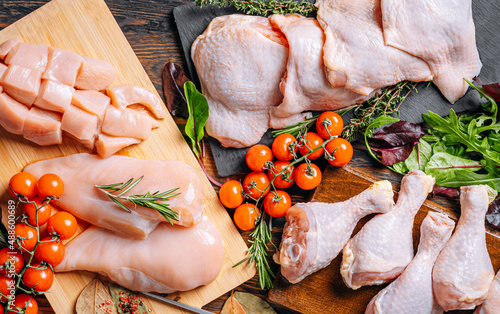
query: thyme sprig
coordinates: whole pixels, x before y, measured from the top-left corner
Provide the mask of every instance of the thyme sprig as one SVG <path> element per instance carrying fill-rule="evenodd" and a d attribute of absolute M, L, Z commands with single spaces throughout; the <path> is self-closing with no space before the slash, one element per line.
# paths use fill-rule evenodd
<path fill-rule="evenodd" d="M 196 5 L 202 7 L 208 5 L 215 5 L 219 7 L 234 6 L 237 10 L 242 11 L 246 14 L 254 14 L 266 16 L 270 14 L 288 14 L 295 13 L 306 16 L 310 16 L 316 13 L 317 9 L 313 4 L 305 0 L 298 2 L 291 0 L 284 0 L 282 1 L 274 0 L 211 0 L 196 0 Z"/>
<path fill-rule="evenodd" d="M 153 193 L 149 192 L 149 191 L 143 194 L 124 195 L 136 186 L 145 176 L 142 176 L 134 181 L 134 178 L 129 179 L 126 183 L 118 183 L 106 185 L 95 185 L 95 187 L 104 193 L 122 209 L 130 213 L 131 211 L 121 200 L 128 201 L 134 205 L 134 209 L 138 206 L 154 209 L 160 213 L 169 223 L 173 224 L 171 220 L 178 221 L 178 213 L 171 209 L 168 203 L 161 203 L 171 200 L 169 199 L 181 194 L 179 193 L 173 193 L 180 188 L 176 188 L 163 192 L 157 191 Z M 118 194 L 113 194 L 113 193 L 121 192 Z"/>

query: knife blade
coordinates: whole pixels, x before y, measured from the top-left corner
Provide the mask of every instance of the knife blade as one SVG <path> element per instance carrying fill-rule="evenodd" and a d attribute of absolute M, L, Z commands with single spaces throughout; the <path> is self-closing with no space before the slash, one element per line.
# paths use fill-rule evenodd
<path fill-rule="evenodd" d="M 147 292 L 140 292 L 141 294 L 146 295 L 152 298 L 169 304 L 189 311 L 194 313 L 205 314 L 212 314 L 214 313 L 208 311 L 197 308 L 189 305 L 172 300 L 155 294 Z"/>

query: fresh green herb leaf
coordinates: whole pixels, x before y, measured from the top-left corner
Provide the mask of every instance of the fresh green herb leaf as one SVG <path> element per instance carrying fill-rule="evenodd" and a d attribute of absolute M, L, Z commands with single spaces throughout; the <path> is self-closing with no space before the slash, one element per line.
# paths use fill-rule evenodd
<path fill-rule="evenodd" d="M 404 162 L 405 165 L 408 171 L 415 170 L 424 170 L 428 162 L 431 158 L 432 154 L 432 149 L 431 145 L 424 140 L 420 138 L 419 144 L 415 145 L 412 152 L 408 158 Z"/>
<path fill-rule="evenodd" d="M 500 177 L 494 174 L 478 174 L 478 173 L 465 170 L 460 170 L 454 172 L 454 177 L 442 178 L 436 178 L 436 184 L 446 187 L 459 187 L 469 185 L 478 185 L 482 184 L 487 185 L 496 190 L 496 191 L 500 191 Z"/>
<path fill-rule="evenodd" d="M 237 9 L 244 12 L 246 14 L 257 14 L 266 16 L 270 14 L 290 14 L 294 13 L 306 16 L 315 14 L 317 10 L 313 3 L 304 0 L 300 2 L 289 0 L 242 0 L 196 0 L 196 5 L 203 7 L 207 5 L 215 5 L 219 7 L 233 6 Z"/>
<path fill-rule="evenodd" d="M 396 170 L 394 171 L 401 174 L 405 174 L 410 171 L 409 170 L 406 165 L 404 161 L 393 164 L 392 167 Z"/>
<path fill-rule="evenodd" d="M 457 171 L 468 171 L 470 172 L 480 170 L 482 165 L 477 163 L 479 162 L 473 160 L 461 158 L 445 153 L 437 153 L 432 155 L 425 168 L 425 174 L 431 175 L 435 178 L 449 178 L 454 176 Z"/>
<path fill-rule="evenodd" d="M 188 107 L 189 118 L 186 123 L 185 128 L 186 135 L 190 138 L 193 151 L 199 159 L 203 151 L 202 150 L 200 143 L 204 136 L 204 128 L 209 116 L 209 110 L 208 103 L 204 95 L 199 92 L 191 81 L 187 81 L 184 85 L 184 89 Z"/>
<path fill-rule="evenodd" d="M 398 119 L 393 117 L 387 116 L 381 116 L 376 119 L 370 124 L 367 127 L 364 133 L 364 136 L 365 144 L 370 155 L 376 160 L 381 163 L 382 163 L 381 159 L 378 158 L 373 152 L 368 142 L 368 138 L 369 138 L 373 135 L 373 131 L 378 128 L 379 128 L 384 125 L 391 123 L 397 122 L 400 120 Z M 390 169 L 394 171 L 399 173 L 399 172 L 395 170 L 396 169 L 390 166 L 386 166 Z"/>

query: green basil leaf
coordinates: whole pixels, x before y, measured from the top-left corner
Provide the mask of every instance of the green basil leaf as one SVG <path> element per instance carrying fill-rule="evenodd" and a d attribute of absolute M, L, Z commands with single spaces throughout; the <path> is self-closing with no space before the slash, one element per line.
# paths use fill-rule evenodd
<path fill-rule="evenodd" d="M 432 155 L 425 168 L 425 173 L 432 176 L 437 179 L 440 178 L 449 178 L 454 176 L 455 172 L 460 171 L 467 171 L 472 172 L 481 169 L 481 165 L 474 167 L 470 166 L 479 165 L 477 161 L 472 160 L 459 157 L 446 153 L 437 153 Z"/>
<path fill-rule="evenodd" d="M 199 158 L 201 151 L 200 141 L 204 138 L 204 128 L 209 115 L 209 110 L 208 103 L 204 95 L 199 92 L 191 81 L 187 81 L 184 85 L 184 90 L 188 108 L 189 117 L 185 126 L 185 132 L 191 141 L 193 151 Z"/>
<path fill-rule="evenodd" d="M 431 145 L 424 140 L 420 139 L 419 144 L 415 145 L 412 152 L 408 158 L 404 162 L 406 167 L 408 171 L 415 170 L 423 170 L 432 156 L 432 149 Z"/>

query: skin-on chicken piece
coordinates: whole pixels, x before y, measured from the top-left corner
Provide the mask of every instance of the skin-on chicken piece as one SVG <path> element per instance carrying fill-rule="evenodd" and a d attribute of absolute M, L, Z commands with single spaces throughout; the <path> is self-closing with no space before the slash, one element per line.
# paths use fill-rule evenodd
<path fill-rule="evenodd" d="M 120 137 L 127 137 L 136 138 L 144 140 L 150 135 L 152 128 L 159 127 L 159 123 L 147 114 L 131 109 L 126 108 L 121 110 L 117 109 L 112 106 L 108 106 L 105 115 L 102 127 L 102 132 L 108 135 Z"/>
<path fill-rule="evenodd" d="M 55 272 L 61 272 L 77 270 L 87 270 L 107 275 L 111 280 L 127 288 L 137 291 L 168 293 L 193 289 L 201 285 L 205 285 L 215 280 L 222 268 L 224 257 L 224 250 L 223 241 L 220 233 L 210 221 L 205 216 L 199 224 L 190 228 L 171 226 L 166 223 L 162 223 L 144 240 L 121 237 L 107 230 L 92 226 L 66 245 L 64 261 L 55 268 Z"/>
<path fill-rule="evenodd" d="M 215 18 L 209 25 L 205 32 L 196 39 L 191 48 L 191 53 L 203 91 L 209 105 L 209 116 L 206 126 L 208 134 L 218 139 L 223 146 L 240 148 L 250 146 L 257 143 L 269 127 L 269 113 L 270 107 L 279 105 L 283 98 L 279 88 L 280 81 L 285 72 L 288 53 L 287 42 L 281 33 L 274 30 L 270 24 L 268 19 L 263 17 L 242 15 L 228 15 Z"/>
<path fill-rule="evenodd" d="M 165 118 L 166 114 L 160 101 L 152 92 L 145 88 L 140 86 L 134 85 L 118 85 L 109 87 L 106 91 L 107 95 L 111 98 L 111 104 L 119 109 L 124 109 L 131 105 L 135 104 L 139 104 L 144 106 L 152 112 L 156 118 L 161 119 Z"/>
<path fill-rule="evenodd" d="M 395 208 L 388 213 L 375 216 L 347 243 L 343 250 L 343 257 L 341 267 L 341 272 L 343 279 L 347 286 L 353 289 L 357 289 L 365 285 L 378 285 L 389 281 L 399 276 L 413 258 L 413 241 L 412 234 L 414 218 L 429 193 L 434 187 L 435 179 L 418 170 L 410 171 L 402 180 L 401 188 Z"/>
<path fill-rule="evenodd" d="M 14 38 L 6 41 L 1 44 L 0 45 L 0 59 L 5 59 L 5 58 L 11 50 L 17 46 L 20 42 L 20 40 Z"/>
<path fill-rule="evenodd" d="M 106 109 L 110 103 L 110 98 L 102 93 L 94 90 L 76 90 L 73 95 L 72 100 L 72 104 L 77 107 L 88 112 L 97 116 L 102 122 Z"/>
<path fill-rule="evenodd" d="M 40 89 L 42 72 L 11 64 L 9 66 L 0 80 L 0 85 L 2 85 L 4 91 L 8 93 L 13 98 L 29 107 L 32 105 L 39 93 L 39 89 Z"/>
<path fill-rule="evenodd" d="M 98 91 L 103 90 L 110 85 L 113 81 L 116 75 L 116 70 L 113 65 L 106 61 L 88 57 L 82 56 L 84 61 L 76 78 L 75 87 L 79 89 L 92 90 Z"/>
<path fill-rule="evenodd" d="M 89 113 L 77 107 L 71 105 L 65 113 L 62 118 L 61 124 L 62 130 L 79 141 L 81 143 L 87 147 L 91 149 L 93 148 L 99 125 L 99 120 L 97 116 Z"/>
<path fill-rule="evenodd" d="M 54 80 L 67 85 L 74 87 L 76 79 L 84 60 L 81 56 L 71 51 L 54 47 L 49 47 L 48 63 L 45 71 L 41 78 Z"/>
<path fill-rule="evenodd" d="M 5 93 L 0 93 L 0 125 L 6 130 L 11 133 L 16 134 L 22 134 L 24 123 L 29 111 L 28 107 L 18 102 L 9 96 Z"/>
<path fill-rule="evenodd" d="M 105 194 L 93 186 L 97 185 L 106 185 L 125 182 L 131 178 L 137 179 L 141 176 L 145 176 L 133 189 L 125 194 L 141 194 L 167 191 L 171 189 L 178 188 L 177 192 L 181 194 L 170 199 L 168 203 L 173 210 L 179 213 L 179 221 L 173 223 L 188 227 L 200 222 L 204 208 L 201 182 L 194 169 L 183 162 L 172 160 L 144 160 L 116 155 L 105 159 L 91 154 L 76 154 L 74 155 L 37 162 L 26 167 L 24 171 L 31 173 L 37 178 L 47 173 L 54 173 L 61 177 L 65 184 L 64 195 L 54 203 L 77 217 L 94 225 L 105 228 L 129 237 L 144 238 L 155 229 L 160 222 L 166 219 L 155 210 L 138 206 L 135 210 L 132 204 L 126 203 L 133 210 L 130 214 L 118 206 Z"/>
<path fill-rule="evenodd" d="M 301 112 L 335 110 L 365 101 L 374 95 L 364 96 L 344 88 L 335 88 L 330 85 L 324 72 L 323 53 L 323 46 L 326 38 L 323 31 L 316 19 L 303 17 L 299 15 L 273 15 L 269 17 L 271 24 L 280 29 L 286 37 L 289 45 L 289 53 L 286 73 L 282 80 L 280 88 L 284 96 L 283 102 L 278 107 L 271 107 L 271 113 L 270 128 L 281 128 L 295 123 L 297 119 L 302 118 Z"/>
<path fill-rule="evenodd" d="M 486 247 L 485 226 L 485 216 L 488 209 L 488 196 L 487 187 L 482 185 L 461 187 L 460 201 L 461 205 L 461 215 L 455 232 L 445 247 L 439 255 L 433 270 L 433 284 L 435 297 L 445 311 L 460 309 L 471 309 L 484 302 L 494 276 L 494 270 Z"/>
<path fill-rule="evenodd" d="M 48 146 L 62 143 L 61 115 L 57 113 L 38 108 L 34 105 L 29 111 L 24 122 L 22 133 L 25 139 L 29 140 L 41 146 Z"/>
<path fill-rule="evenodd" d="M 365 314 L 399 313 L 403 314 L 407 313 L 418 314 L 431 314 L 443 313 L 443 311 L 434 298 L 432 288 L 432 269 L 437 257 L 451 236 L 455 223 L 445 215 L 435 212 L 429 212 L 423 221 L 420 228 L 421 233 L 420 237 L 420 241 L 417 253 L 411 262 L 400 276 L 388 286 L 379 292 L 371 301 L 366 309 Z"/>
<path fill-rule="evenodd" d="M 329 82 L 335 87 L 344 87 L 364 95 L 369 95 L 374 91 L 385 86 L 389 86 L 404 80 L 415 81 L 425 81 L 433 79 L 428 64 L 420 59 L 398 49 L 385 45 L 382 27 L 382 17 L 380 5 L 380 0 L 319 0 L 315 3 L 318 8 L 318 21 L 324 30 L 326 38 L 324 48 L 324 61 Z"/>
<path fill-rule="evenodd" d="M 20 66 L 26 68 L 39 71 L 44 72 L 46 68 L 48 60 L 48 47 L 45 45 L 24 43 L 20 42 L 20 43 L 13 47 L 10 51 L 5 59 L 5 64 L 12 64 Z"/>
<path fill-rule="evenodd" d="M 70 106 L 75 89 L 72 87 L 53 80 L 42 80 L 38 95 L 34 102 L 34 104 L 40 108 L 53 111 L 64 113 Z"/>
<path fill-rule="evenodd" d="M 486 298 L 483 304 L 478 307 L 473 314 L 495 314 L 499 312 L 500 306 L 500 270 L 491 284 Z"/>
<path fill-rule="evenodd" d="M 141 140 L 133 138 L 123 137 L 118 137 L 108 136 L 104 134 L 100 133 L 97 138 L 95 145 L 97 153 L 101 158 L 106 158 L 112 155 L 120 150 L 124 148 L 136 144 L 140 144 Z"/>
<path fill-rule="evenodd" d="M 453 103 L 467 92 L 468 85 L 462 78 L 471 79 L 479 73 L 482 66 L 476 45 L 474 25 L 471 6 L 473 0 L 407 0 L 403 1 L 397 0 L 382 0 L 381 4 L 382 8 L 384 36 L 386 44 L 402 50 L 427 62 L 433 75 L 433 82 L 440 90 L 444 97 Z"/>
<path fill-rule="evenodd" d="M 309 275 L 329 265 L 332 260 L 336 257 L 350 237 L 358 221 L 365 216 L 374 213 L 385 213 L 393 209 L 393 196 L 392 185 L 387 181 L 380 181 L 371 185 L 368 189 L 346 201 L 332 204 L 315 202 L 297 204 L 289 209 L 286 213 L 287 222 L 284 229 L 280 250 L 274 256 L 275 261 L 281 264 L 281 273 L 292 283 L 297 283 Z"/>

